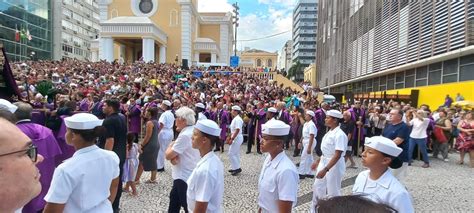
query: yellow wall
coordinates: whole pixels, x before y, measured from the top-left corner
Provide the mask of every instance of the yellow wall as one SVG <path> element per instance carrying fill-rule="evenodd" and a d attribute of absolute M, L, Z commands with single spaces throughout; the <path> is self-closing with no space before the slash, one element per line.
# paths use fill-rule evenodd
<path fill-rule="evenodd" d="M 272 61 L 272 66 L 268 68 L 273 68 L 277 66 L 277 59 L 278 55 L 274 53 L 247 53 L 243 52 L 240 57 L 241 58 L 240 61 L 249 60 L 253 61 L 254 65 L 252 68 L 257 68 L 268 67 L 267 64 L 268 59 L 271 59 Z M 262 61 L 262 66 L 257 66 L 257 59 L 261 59 Z"/>
<path fill-rule="evenodd" d="M 201 38 L 209 38 L 213 40 L 218 44 L 220 43 L 220 25 L 206 25 L 202 24 L 200 25 L 199 36 Z"/>

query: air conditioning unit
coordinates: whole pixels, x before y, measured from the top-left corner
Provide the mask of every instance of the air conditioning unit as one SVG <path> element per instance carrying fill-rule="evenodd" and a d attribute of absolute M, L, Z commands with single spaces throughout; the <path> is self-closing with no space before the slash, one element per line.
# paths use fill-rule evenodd
<path fill-rule="evenodd" d="M 66 15 L 66 19 L 70 19 L 70 16 Z"/>
<path fill-rule="evenodd" d="M 77 31 L 73 31 L 75 35 L 76 33 L 77 35 Z"/>

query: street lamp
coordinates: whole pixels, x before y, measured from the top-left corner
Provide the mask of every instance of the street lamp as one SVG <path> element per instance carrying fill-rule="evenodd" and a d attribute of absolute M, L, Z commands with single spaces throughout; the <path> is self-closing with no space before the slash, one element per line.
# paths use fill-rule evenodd
<path fill-rule="evenodd" d="M 234 15 L 232 16 L 233 22 L 234 26 L 235 24 L 234 46 L 234 56 L 237 56 L 237 29 L 239 25 L 238 21 L 239 19 L 239 12 L 238 12 L 240 8 L 239 7 L 237 2 L 231 5 L 234 7 L 233 11 Z"/>

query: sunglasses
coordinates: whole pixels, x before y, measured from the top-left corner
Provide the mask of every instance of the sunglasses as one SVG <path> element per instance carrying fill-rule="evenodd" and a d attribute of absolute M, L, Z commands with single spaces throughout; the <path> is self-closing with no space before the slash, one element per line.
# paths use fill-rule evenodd
<path fill-rule="evenodd" d="M 37 147 L 35 145 L 31 144 L 27 149 L 25 149 L 13 152 L 2 154 L 1 153 L 0 157 L 9 155 L 24 152 L 26 152 L 27 156 L 34 162 L 38 161 L 37 160 Z"/>

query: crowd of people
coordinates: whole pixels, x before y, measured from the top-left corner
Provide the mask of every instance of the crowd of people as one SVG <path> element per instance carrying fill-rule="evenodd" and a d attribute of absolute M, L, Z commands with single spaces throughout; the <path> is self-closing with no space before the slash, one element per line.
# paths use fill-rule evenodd
<path fill-rule="evenodd" d="M 464 163 L 465 154 L 469 152 L 471 168 L 474 166 L 474 127 L 473 112 L 456 107 L 443 106 L 432 112 L 427 104 L 416 108 L 407 103 L 390 100 L 353 100 L 343 104 L 318 101 L 318 89 L 304 85 L 304 93 L 293 90 L 268 79 L 241 72 L 229 72 L 225 70 L 206 71 L 201 68 L 191 67 L 191 71 L 182 69 L 176 65 L 137 62 L 130 64 L 100 62 L 92 63 L 73 60 L 22 62 L 11 66 L 22 96 L 15 99 L 26 101 L 13 104 L 0 99 L 0 116 L 16 125 L 21 131 L 9 126 L 11 133 L 2 137 L 20 137 L 25 148 L 1 148 L 0 157 L 24 151 L 37 165 L 42 177 L 35 173 L 35 180 L 41 182 L 41 189 L 33 183 L 36 188 L 16 202 L 0 204 L 1 209 L 15 210 L 22 207 L 24 212 L 42 212 L 82 211 L 119 212 L 122 191 L 139 196 L 136 185 L 141 183 L 142 172 L 151 172 L 150 179 L 145 182 L 152 184 L 161 181 L 172 181 L 168 212 L 190 211 L 197 212 L 222 212 L 224 185 L 224 166 L 215 152 L 225 152 L 226 146 L 230 162 L 229 174 L 236 176 L 245 171 L 240 164 L 240 146 L 247 143 L 247 153 L 268 153 L 260 174 L 258 205 L 261 212 L 289 212 L 296 205 L 299 182 L 307 178 L 314 179 L 312 211 L 322 211 L 331 201 L 324 198 L 341 195 L 341 181 L 346 169 L 362 166 L 370 169 L 359 174 L 353 189 L 354 194 L 374 194 L 378 196 L 350 197 L 346 199 L 365 199 L 369 202 L 384 204 L 400 212 L 413 212 L 412 199 L 403 185 L 408 166 L 415 166 L 414 157 L 423 160 L 423 168 L 430 167 L 429 150 L 436 159 L 440 153 L 445 162 L 452 148 L 460 152 L 460 164 Z M 166 160 L 173 166 L 170 180 L 157 180 L 157 173 L 164 171 Z M 292 162 L 284 150 L 293 149 L 293 157 L 300 156 L 300 162 Z M 1 172 L 0 186 L 10 180 L 8 174 Z M 43 83 L 51 81 L 53 88 L 43 93 Z M 353 156 L 362 157 L 362 165 L 357 165 Z M 0 171 L 6 165 L 0 160 Z M 394 185 L 386 186 L 386 181 L 392 181 Z"/>

